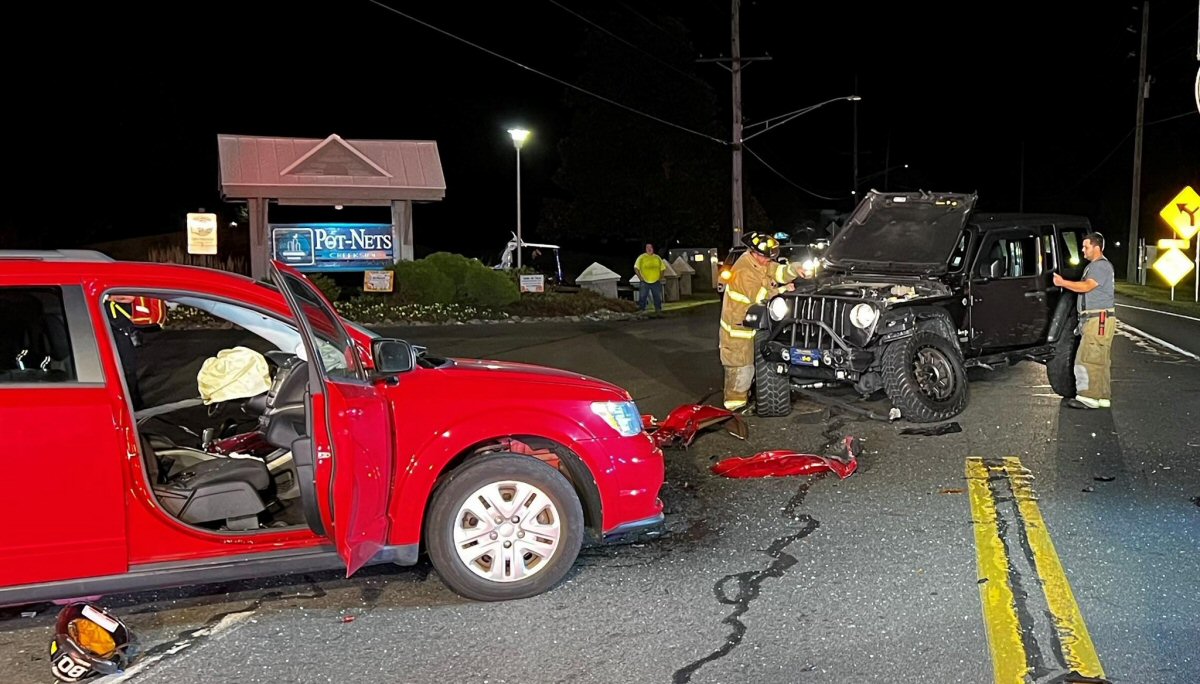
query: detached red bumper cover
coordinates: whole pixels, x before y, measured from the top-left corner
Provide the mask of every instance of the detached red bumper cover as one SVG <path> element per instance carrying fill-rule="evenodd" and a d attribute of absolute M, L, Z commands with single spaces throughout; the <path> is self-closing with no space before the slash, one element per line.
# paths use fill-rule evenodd
<path fill-rule="evenodd" d="M 744 420 L 739 416 L 726 409 L 709 405 L 695 404 L 676 407 L 660 424 L 652 415 L 643 415 L 643 427 L 661 449 L 677 445 L 686 447 L 690 445 L 699 431 L 705 428 L 726 421 L 730 421 L 725 427 L 734 436 L 744 440 L 747 436 L 748 430 Z"/>
<path fill-rule="evenodd" d="M 771 477 L 804 476 L 827 472 L 833 472 L 843 480 L 857 470 L 857 459 L 853 454 L 845 461 L 833 457 L 799 453 L 786 450 L 773 450 L 759 453 L 751 457 L 731 457 L 718 462 L 710 468 L 714 474 L 731 478 L 758 478 Z"/>

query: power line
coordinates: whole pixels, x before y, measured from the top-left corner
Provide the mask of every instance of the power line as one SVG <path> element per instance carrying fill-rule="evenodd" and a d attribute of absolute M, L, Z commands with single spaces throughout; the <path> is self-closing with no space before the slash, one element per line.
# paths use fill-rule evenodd
<path fill-rule="evenodd" d="M 1085 181 L 1098 170 L 1118 151 L 1133 132 L 1132 127 L 1105 156 L 1090 170 L 1082 176 L 1071 186 L 1063 190 L 1056 192 L 1053 196 L 1060 196 L 1076 189 Z M 1183 113 L 1149 122 L 1142 124 L 1146 126 L 1157 124 L 1172 120 L 1195 115 L 1200 115 L 1200 112 L 1189 111 Z"/>
<path fill-rule="evenodd" d="M 728 146 L 729 142 L 669 121 L 634 108 L 561 79 L 524 64 L 488 48 L 479 45 L 389 6 L 380 0 L 367 0 L 368 2 L 412 21 L 483 52 L 562 85 L 632 113 L 685 132 Z"/>
<path fill-rule="evenodd" d="M 1200 115 L 1200 111 L 1188 111 L 1183 113 L 1149 122 L 1143 125 L 1152 125 L 1172 120 L 1190 116 Z"/>
<path fill-rule="evenodd" d="M 803 187 L 786 177 L 768 163 L 748 146 L 743 145 L 743 149 L 756 159 L 765 167 L 784 181 L 796 188 L 808 194 L 818 198 L 830 201 L 837 201 L 849 198 L 851 196 L 831 197 L 820 194 Z"/>
<path fill-rule="evenodd" d="M 1081 177 L 1070 187 L 1055 193 L 1051 196 L 1060 196 L 1076 189 L 1086 180 L 1100 168 L 1118 151 L 1133 132 L 1134 128 L 1130 128 L 1126 133 L 1114 147 L 1093 168 Z"/>
<path fill-rule="evenodd" d="M 677 40 L 677 37 L 673 35 L 661 26 L 648 18 L 624 2 L 617 2 L 623 7 L 631 13 L 649 25 L 653 27 L 669 37 Z"/>
<path fill-rule="evenodd" d="M 653 54 L 592 21 L 571 9 L 554 0 L 547 0 L 553 5 L 583 21 L 616 40 L 641 53 L 668 68 L 704 87 L 709 87 L 706 82 L 694 75 L 684 71 Z"/>

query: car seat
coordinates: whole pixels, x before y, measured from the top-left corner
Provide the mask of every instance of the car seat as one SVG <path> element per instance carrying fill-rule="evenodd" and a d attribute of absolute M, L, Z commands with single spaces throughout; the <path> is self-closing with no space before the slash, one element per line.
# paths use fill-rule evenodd
<path fill-rule="evenodd" d="M 156 498 L 165 510 L 184 522 L 198 524 L 224 521 L 225 527 L 232 530 L 250 530 L 258 528 L 258 514 L 266 508 L 261 494 L 271 487 L 271 478 L 264 462 L 256 458 L 214 458 L 198 459 L 177 468 L 177 456 L 164 456 L 157 451 L 149 435 L 139 434 L 139 440 L 148 477 Z"/>

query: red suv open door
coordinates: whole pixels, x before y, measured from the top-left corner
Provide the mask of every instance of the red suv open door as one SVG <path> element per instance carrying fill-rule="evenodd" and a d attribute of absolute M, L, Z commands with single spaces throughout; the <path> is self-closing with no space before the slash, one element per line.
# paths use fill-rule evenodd
<path fill-rule="evenodd" d="M 393 433 L 387 403 L 381 391 L 369 381 L 354 343 L 329 302 L 302 274 L 279 262 L 272 262 L 272 276 L 297 318 L 308 363 L 309 380 L 308 419 L 311 453 L 295 453 L 299 477 L 313 477 L 316 498 L 327 505 L 321 516 L 309 501 L 305 503 L 309 524 L 332 539 L 340 556 L 346 561 L 348 576 L 372 559 L 385 544 L 388 529 L 387 504 L 392 483 Z M 304 464 L 306 455 L 312 463 Z"/>

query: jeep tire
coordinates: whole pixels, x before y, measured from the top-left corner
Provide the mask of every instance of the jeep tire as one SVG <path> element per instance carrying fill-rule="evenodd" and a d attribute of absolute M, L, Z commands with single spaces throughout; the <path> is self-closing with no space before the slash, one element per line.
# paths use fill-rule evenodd
<path fill-rule="evenodd" d="M 1065 321 L 1056 341 L 1054 354 L 1046 362 L 1046 370 L 1049 383 L 1055 393 L 1065 398 L 1073 398 L 1076 394 L 1076 388 L 1074 370 L 1074 360 L 1080 339 L 1075 334 L 1078 314 L 1072 313 Z"/>
<path fill-rule="evenodd" d="M 918 329 L 912 336 L 890 343 L 884 350 L 882 362 L 884 385 L 894 407 L 900 410 L 902 418 L 912 422 L 925 423 L 942 421 L 954 417 L 964 410 L 968 401 L 967 375 L 957 343 L 927 329 Z"/>
<path fill-rule="evenodd" d="M 767 332 L 759 331 L 756 335 L 754 348 L 755 370 L 754 390 L 755 394 L 755 414 L 761 417 L 784 417 L 791 413 L 791 389 L 790 376 L 776 373 L 771 362 L 764 358 L 762 352 L 768 340 Z"/>

